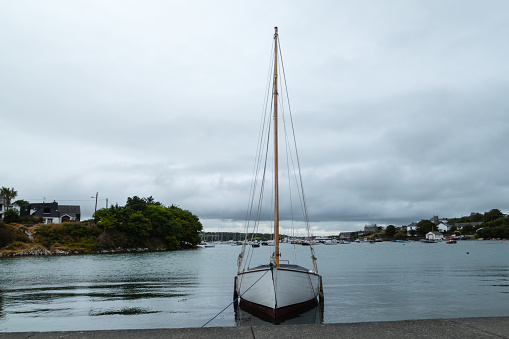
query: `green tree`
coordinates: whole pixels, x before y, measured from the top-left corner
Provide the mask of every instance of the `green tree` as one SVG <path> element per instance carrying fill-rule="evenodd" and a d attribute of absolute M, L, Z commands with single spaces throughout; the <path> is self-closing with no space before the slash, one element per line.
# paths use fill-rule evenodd
<path fill-rule="evenodd" d="M 485 212 L 484 215 L 484 222 L 487 222 L 496 220 L 502 217 L 503 217 L 503 213 L 498 209 L 493 209 L 488 212 Z"/>
<path fill-rule="evenodd" d="M 25 205 L 29 205 L 31 204 L 27 201 L 21 199 L 14 201 L 14 203 L 12 204 L 19 206 Z"/>
<path fill-rule="evenodd" d="M 389 225 L 388 227 L 387 225 L 385 232 L 385 236 L 389 237 L 393 237 L 396 233 L 396 227 L 393 225 Z"/>
<path fill-rule="evenodd" d="M 469 221 L 472 222 L 483 222 L 483 215 L 479 213 L 472 212 L 470 215 Z"/>
<path fill-rule="evenodd" d="M 115 205 L 107 209 L 99 209 L 94 215 L 94 219 L 97 225 L 104 230 L 103 239 L 111 239 L 117 237 L 129 237 L 129 246 L 144 245 L 148 243 L 164 241 L 168 249 L 177 249 L 196 246 L 201 240 L 199 235 L 202 230 L 202 226 L 198 218 L 190 212 L 173 205 L 167 208 L 159 202 L 155 201 L 153 197 L 141 198 L 136 196 L 127 198 L 126 207 Z"/>
<path fill-rule="evenodd" d="M 181 248 L 189 247 L 198 244 L 201 240 L 199 235 L 203 228 L 197 216 L 193 215 L 190 211 L 184 210 L 176 206 L 170 206 L 170 210 L 174 212 L 176 218 L 179 222 L 181 231 L 180 234 L 180 238 Z"/>
<path fill-rule="evenodd" d="M 130 215 L 129 220 L 128 226 L 128 230 L 131 236 L 132 245 L 136 245 L 141 244 L 146 240 L 147 240 L 150 235 L 150 231 L 152 230 L 150 219 L 146 218 L 141 211 L 136 211 Z"/>
<path fill-rule="evenodd" d="M 494 220 L 483 223 L 480 228 L 476 229 L 476 233 L 478 237 L 487 238 L 509 238 L 509 219 L 503 216 Z"/>
<path fill-rule="evenodd" d="M 135 211 L 145 212 L 147 205 L 147 203 L 145 199 L 135 196 L 133 197 L 128 197 L 125 207 L 128 208 L 130 208 Z"/>
<path fill-rule="evenodd" d="M 394 236 L 397 239 L 402 239 L 407 237 L 407 233 L 402 229 L 401 229 L 397 230 L 397 231 Z"/>
<path fill-rule="evenodd" d="M 4 222 L 8 224 L 11 223 L 15 223 L 19 221 L 19 213 L 17 209 L 8 209 L 4 214 L 3 216 Z"/>
<path fill-rule="evenodd" d="M 111 205 L 110 208 L 97 210 L 94 214 L 94 220 L 97 225 L 103 229 L 113 229 L 119 227 L 118 213 L 119 207 L 118 205 Z"/>
<path fill-rule="evenodd" d="M 435 226 L 436 225 L 429 220 L 422 220 L 417 223 L 417 234 L 420 236 L 424 236 L 429 232 L 433 230 Z"/>
<path fill-rule="evenodd" d="M 469 235 L 474 234 L 475 230 L 473 226 L 469 224 L 462 227 L 461 232 L 462 234 Z"/>
<path fill-rule="evenodd" d="M 487 227 L 483 227 L 482 229 L 477 230 L 477 235 L 482 238 L 509 238 L 509 225 L 497 225 L 495 226 Z"/>
<path fill-rule="evenodd" d="M 175 217 L 171 210 L 162 206 L 158 205 L 147 205 L 146 215 L 151 221 L 154 234 L 158 236 L 164 237 L 170 234 L 174 234 L 176 230 L 175 225 Z"/>
<path fill-rule="evenodd" d="M 14 239 L 14 232 L 10 227 L 6 225 L 2 222 L 0 222 L 0 248 L 2 248 L 6 246 L 11 243 Z"/>
<path fill-rule="evenodd" d="M 7 210 L 11 205 L 11 200 L 12 200 L 16 197 L 18 193 L 13 189 L 15 188 L 2 187 L 0 190 L 0 196 L 4 199 L 6 208 Z"/>

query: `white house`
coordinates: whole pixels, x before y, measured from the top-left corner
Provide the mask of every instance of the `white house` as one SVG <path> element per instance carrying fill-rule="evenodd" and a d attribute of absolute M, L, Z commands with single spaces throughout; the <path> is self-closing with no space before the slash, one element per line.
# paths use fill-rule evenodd
<path fill-rule="evenodd" d="M 10 206 L 7 206 L 5 203 L 5 199 L 2 197 L 0 197 L 0 220 L 4 219 L 3 218 L 4 213 L 9 209 L 17 209 L 19 212 L 19 206 L 16 205 L 11 202 Z"/>
<path fill-rule="evenodd" d="M 414 222 L 412 222 L 412 223 L 406 226 L 407 232 L 407 236 L 417 235 L 417 224 Z M 413 231 L 415 232 L 412 232 Z"/>
<path fill-rule="evenodd" d="M 3 217 L 3 214 L 7 209 L 9 207 L 5 206 L 5 202 L 3 198 L 1 196 L 0 199 L 0 221 Z"/>
<path fill-rule="evenodd" d="M 449 230 L 451 226 L 446 223 L 442 222 L 440 223 L 436 226 L 437 230 L 441 232 L 445 232 L 449 231 Z"/>
<path fill-rule="evenodd" d="M 443 234 L 437 231 L 431 231 L 433 232 L 428 232 L 426 235 L 426 239 L 430 240 L 441 241 L 445 238 L 444 237 Z"/>
<path fill-rule="evenodd" d="M 32 203 L 28 205 L 22 205 L 21 207 L 20 216 L 31 216 L 42 217 L 45 224 L 57 223 L 69 221 L 80 221 L 81 214 L 80 210 L 80 206 L 76 205 L 60 205 L 55 201 L 51 203 Z"/>

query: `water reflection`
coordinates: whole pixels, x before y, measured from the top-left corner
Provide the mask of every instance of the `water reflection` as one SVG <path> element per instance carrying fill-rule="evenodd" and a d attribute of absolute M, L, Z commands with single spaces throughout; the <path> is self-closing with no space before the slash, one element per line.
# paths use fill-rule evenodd
<path fill-rule="evenodd" d="M 0 320 L 5 317 L 4 307 L 3 296 L 3 291 L 0 287 Z"/>
<path fill-rule="evenodd" d="M 134 300 L 143 299 L 184 297 L 188 295 L 185 291 L 187 284 L 173 284 L 169 288 L 166 284 L 151 282 L 144 283 L 146 284 L 136 283 L 107 284 L 84 286 L 67 286 L 59 287 L 57 286 L 34 288 L 10 289 L 5 292 L 11 294 L 10 299 L 12 303 L 40 302 L 44 303 L 58 301 L 59 299 L 84 297 L 96 300 L 108 301 L 119 300 Z"/>
<path fill-rule="evenodd" d="M 182 254 L 167 253 L 136 255 L 55 257 L 48 258 L 16 258 L 17 260 L 0 260 L 0 286 L 6 287 L 0 291 L 0 316 L 1 330 L 15 331 L 36 330 L 56 330 L 161 327 L 168 314 L 175 314 L 176 323 L 181 323 L 180 314 L 189 313 L 180 306 L 182 301 L 195 294 L 200 282 L 195 268 L 191 265 L 175 264 Z M 171 327 L 179 326 L 169 322 Z"/>
<path fill-rule="evenodd" d="M 217 246 L 213 250 L 61 257 L 0 258 L 0 331 L 45 331 L 180 327 L 201 327 L 231 302 L 238 250 L 236 246 Z M 440 245 L 431 247 L 419 244 L 403 246 L 395 243 L 383 243 L 375 245 L 317 246 L 316 251 L 325 291 L 325 310 L 316 307 L 282 324 L 355 322 L 366 321 L 509 315 L 507 305 L 509 293 L 509 246 L 485 246 L 483 242 L 461 242 L 454 246 Z M 207 326 L 273 325 L 248 312 L 230 307 Z M 295 252 L 299 260 L 308 257 L 308 250 L 298 247 Z"/>
<path fill-rule="evenodd" d="M 150 310 L 146 308 L 134 307 L 123 307 L 119 309 L 110 309 L 102 311 L 92 309 L 89 311 L 89 315 L 92 316 L 115 315 L 136 315 L 145 314 L 156 313 L 160 313 L 160 311 L 150 311 Z"/>

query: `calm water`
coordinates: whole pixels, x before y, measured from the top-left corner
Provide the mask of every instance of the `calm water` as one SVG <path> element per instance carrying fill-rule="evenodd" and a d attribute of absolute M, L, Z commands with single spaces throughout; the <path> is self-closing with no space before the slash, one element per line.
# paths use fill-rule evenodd
<path fill-rule="evenodd" d="M 236 262 L 240 246 L 218 245 L 214 248 L 175 252 L 49 257 L 0 258 L 0 331 L 34 331 L 190 327 L 200 327 L 226 307 L 232 300 Z M 444 244 L 398 243 L 355 244 L 315 247 L 320 272 L 323 276 L 325 301 L 323 313 L 317 308 L 287 323 L 318 322 L 329 323 L 482 316 L 509 316 L 509 244 L 505 241 L 464 241 L 453 245 Z M 231 326 L 260 324 L 264 322 L 244 312 L 236 314 L 231 305 L 207 326 Z M 289 245 L 282 244 L 283 259 L 298 258 L 299 264 L 308 265 L 309 247 Z M 255 249 L 257 256 L 252 262 L 252 266 L 266 262 L 265 258 L 270 249 L 262 247 Z"/>

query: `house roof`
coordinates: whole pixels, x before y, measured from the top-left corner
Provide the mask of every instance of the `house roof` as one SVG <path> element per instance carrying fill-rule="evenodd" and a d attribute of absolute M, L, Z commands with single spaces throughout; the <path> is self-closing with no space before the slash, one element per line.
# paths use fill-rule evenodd
<path fill-rule="evenodd" d="M 36 210 L 30 215 L 34 216 L 47 217 L 60 217 L 66 215 L 75 218 L 79 218 L 81 213 L 79 205 L 60 205 L 55 201 L 51 203 L 34 203 L 27 205 L 22 206 L 23 214 L 27 213 L 27 216 L 31 210 Z"/>
<path fill-rule="evenodd" d="M 81 214 L 79 205 L 59 205 L 59 206 L 58 210 L 61 215 L 64 214 Z"/>
<path fill-rule="evenodd" d="M 58 203 L 54 202 L 50 203 L 34 203 L 29 205 L 29 210 L 36 210 L 30 215 L 34 216 L 43 217 L 58 217 Z"/>

